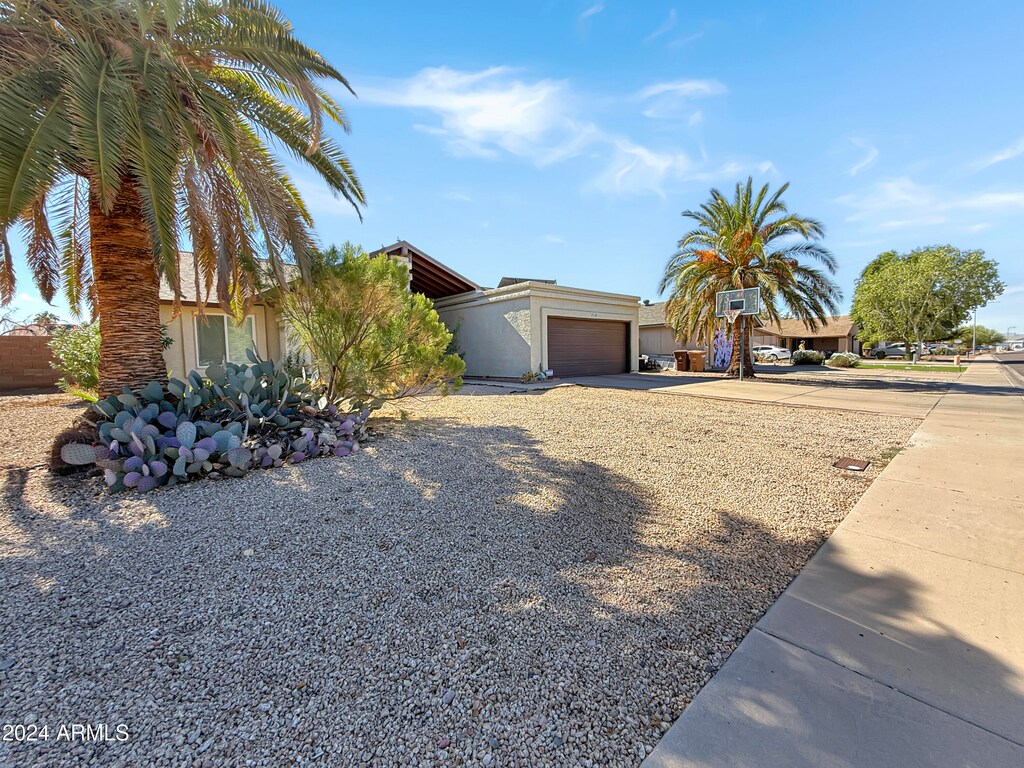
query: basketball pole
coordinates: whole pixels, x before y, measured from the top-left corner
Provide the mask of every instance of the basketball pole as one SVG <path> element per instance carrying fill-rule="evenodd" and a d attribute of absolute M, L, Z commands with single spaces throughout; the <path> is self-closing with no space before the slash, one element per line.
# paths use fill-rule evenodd
<path fill-rule="evenodd" d="M 743 381 L 745 348 L 744 347 L 745 315 L 741 314 L 740 318 L 741 326 L 740 351 L 739 372 L 739 382 Z"/>

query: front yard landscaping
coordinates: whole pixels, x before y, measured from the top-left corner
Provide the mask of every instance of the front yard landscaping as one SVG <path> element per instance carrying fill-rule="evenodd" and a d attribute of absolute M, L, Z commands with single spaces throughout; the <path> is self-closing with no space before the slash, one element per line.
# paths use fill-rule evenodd
<path fill-rule="evenodd" d="M 365 449 L 343 460 L 327 458 L 222 481 L 202 480 L 145 494 L 108 494 L 101 481 L 52 477 L 44 468 L 50 438 L 74 418 L 69 400 L 44 396 L 1 400 L 3 485 L 0 494 L 0 585 L 6 604 L 0 619 L 0 722 L 127 725 L 127 742 L 0 744 L 0 763 L 24 766 L 80 765 L 637 765 L 861 495 L 878 470 L 854 474 L 831 467 L 837 457 L 883 458 L 904 443 L 919 422 L 907 418 L 568 386 L 530 395 L 487 394 L 427 399 L 412 404 L 410 423 L 374 417 Z"/>

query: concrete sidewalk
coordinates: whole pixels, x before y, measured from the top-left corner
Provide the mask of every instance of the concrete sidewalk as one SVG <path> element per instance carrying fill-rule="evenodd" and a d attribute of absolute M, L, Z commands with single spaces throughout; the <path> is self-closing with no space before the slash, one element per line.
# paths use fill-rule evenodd
<path fill-rule="evenodd" d="M 678 720 L 643 764 L 648 768 L 734 766 L 815 766 L 929 768 L 945 766 L 1024 766 L 1024 468 L 1024 390 L 1008 389 L 1008 379 L 996 361 L 977 361 L 933 408 L 911 440 L 911 446 L 893 460 L 831 537 Z"/>

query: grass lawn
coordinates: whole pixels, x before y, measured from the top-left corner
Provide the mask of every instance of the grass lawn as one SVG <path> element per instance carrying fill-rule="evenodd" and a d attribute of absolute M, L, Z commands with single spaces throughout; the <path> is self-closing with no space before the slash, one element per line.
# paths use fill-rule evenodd
<path fill-rule="evenodd" d="M 966 370 L 966 366 L 945 365 L 918 365 L 906 363 L 862 363 L 857 367 L 862 368 L 878 368 L 900 370 L 904 370 L 923 371 L 928 372 L 932 371 L 947 372 L 962 372 Z"/>
<path fill-rule="evenodd" d="M 231 480 L 206 480 L 141 494 L 108 495 L 97 478 L 53 478 L 44 468 L 50 438 L 81 409 L 64 396 L 0 399 L 0 579 L 0 709 L 12 723 L 28 713 L 47 723 L 124 723 L 130 740 L 73 745 L 58 741 L 0 744 L 0 765 L 146 765 L 587 765 L 633 768 L 640 762 L 864 492 L 887 458 L 904 445 L 919 421 L 885 415 L 573 387 L 529 395 L 493 394 L 470 385 L 464 395 L 413 402 L 410 422 L 372 418 L 373 438 L 351 458 L 312 460 Z M 844 472 L 831 465 L 842 454 L 876 461 L 865 473 Z"/>

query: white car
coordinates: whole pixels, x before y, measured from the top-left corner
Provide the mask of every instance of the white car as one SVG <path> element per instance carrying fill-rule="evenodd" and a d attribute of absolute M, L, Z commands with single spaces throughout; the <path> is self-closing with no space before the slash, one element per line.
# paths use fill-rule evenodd
<path fill-rule="evenodd" d="M 780 360 L 787 360 L 791 359 L 791 351 L 785 348 L 769 345 L 759 345 L 752 348 L 755 358 L 761 356 L 769 362 L 776 362 Z"/>

